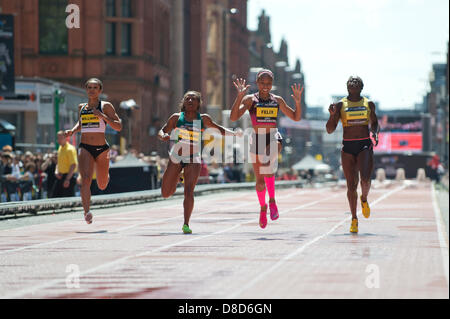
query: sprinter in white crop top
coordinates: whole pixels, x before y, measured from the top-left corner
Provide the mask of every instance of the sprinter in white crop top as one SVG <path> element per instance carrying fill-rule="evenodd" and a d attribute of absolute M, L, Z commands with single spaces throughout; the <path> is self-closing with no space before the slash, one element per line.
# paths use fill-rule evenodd
<path fill-rule="evenodd" d="M 95 170 L 97 184 L 100 190 L 105 190 L 109 182 L 109 150 L 110 148 L 105 137 L 106 124 L 110 125 L 113 130 L 121 131 L 122 127 L 122 122 L 111 103 L 99 100 L 103 87 L 102 81 L 94 78 L 87 81 L 85 85 L 89 100 L 88 103 L 83 103 L 79 105 L 79 119 L 73 129 L 65 131 L 66 138 L 72 136 L 74 133 L 81 132 L 81 140 L 78 151 L 79 172 L 81 177 L 81 195 L 86 223 L 91 224 L 93 217 L 90 211 L 91 188 L 92 178 Z"/>

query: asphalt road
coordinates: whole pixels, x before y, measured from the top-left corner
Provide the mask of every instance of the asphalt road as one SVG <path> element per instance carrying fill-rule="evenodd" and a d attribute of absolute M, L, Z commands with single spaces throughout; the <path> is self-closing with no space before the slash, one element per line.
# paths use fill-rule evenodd
<path fill-rule="evenodd" d="M 266 229 L 260 229 L 258 223 L 259 209 L 255 192 L 250 190 L 230 191 L 197 197 L 190 225 L 193 230 L 193 235 L 182 235 L 183 211 L 181 197 L 146 204 L 94 210 L 94 224 L 87 226 L 82 217 L 82 212 L 77 212 L 0 221 L 0 298 L 217 298 L 232 299 L 255 298 L 267 299 L 322 298 L 449 298 L 448 228 L 445 224 L 445 212 L 448 220 L 448 209 L 442 208 L 442 193 L 434 190 L 431 183 L 406 182 L 374 183 L 369 198 L 372 214 L 369 219 L 359 216 L 359 234 L 349 234 L 350 217 L 344 185 L 321 188 L 289 188 L 276 191 L 281 218 L 275 222 L 270 220 Z"/>

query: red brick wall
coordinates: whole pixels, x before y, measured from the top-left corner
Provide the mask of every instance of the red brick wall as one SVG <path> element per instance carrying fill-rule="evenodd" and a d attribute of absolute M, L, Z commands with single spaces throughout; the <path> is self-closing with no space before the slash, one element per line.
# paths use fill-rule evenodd
<path fill-rule="evenodd" d="M 154 137 L 148 136 L 149 127 L 160 118 L 167 119 L 170 114 L 166 114 L 168 109 L 170 75 L 169 62 L 170 2 L 163 0 L 135 0 L 135 16 L 123 22 L 132 23 L 132 57 L 105 56 L 105 1 L 71 0 L 70 3 L 79 5 L 81 18 L 80 22 L 81 28 L 68 30 L 68 55 L 46 56 L 39 54 L 39 0 L 1 0 L 2 13 L 6 14 L 11 13 L 15 14 L 15 68 L 16 76 L 32 77 L 36 76 L 55 80 L 82 87 L 87 78 L 98 77 L 104 81 L 104 92 L 118 111 L 120 101 L 134 99 L 141 108 L 133 113 L 132 130 L 132 147 L 141 152 L 148 153 L 161 147 Z M 129 131 L 125 127 L 121 134 L 126 137 Z M 200 83 L 201 72 L 195 80 Z M 115 18 L 108 18 L 108 21 L 117 22 Z M 164 45 L 163 51 L 159 49 L 160 43 Z M 119 111 L 120 116 L 124 117 L 126 113 Z M 159 78 L 159 83 L 155 82 L 155 78 Z"/>

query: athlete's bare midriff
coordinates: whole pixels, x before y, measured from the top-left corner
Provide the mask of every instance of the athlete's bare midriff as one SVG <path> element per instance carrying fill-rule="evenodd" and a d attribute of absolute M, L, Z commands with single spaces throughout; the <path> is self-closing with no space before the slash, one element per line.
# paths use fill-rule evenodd
<path fill-rule="evenodd" d="M 265 133 L 270 133 L 270 130 L 273 129 L 277 129 L 277 126 L 275 125 L 257 125 L 253 126 L 253 128 L 256 134 Z"/>
<path fill-rule="evenodd" d="M 343 139 L 346 140 L 359 139 L 368 138 L 370 137 L 369 128 L 367 125 L 361 125 L 359 126 L 352 126 L 344 127 L 343 130 Z"/>
<path fill-rule="evenodd" d="M 81 136 L 81 143 L 94 146 L 102 146 L 106 144 L 107 144 L 105 136 L 105 134 L 103 133 L 97 132 L 99 133 L 82 133 Z"/>

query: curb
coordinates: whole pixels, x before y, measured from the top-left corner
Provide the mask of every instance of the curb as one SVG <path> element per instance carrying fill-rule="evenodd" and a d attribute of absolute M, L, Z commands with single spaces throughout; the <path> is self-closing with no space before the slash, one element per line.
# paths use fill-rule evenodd
<path fill-rule="evenodd" d="M 67 198 L 47 199 L 22 202 L 0 203 L 0 217 L 25 217 L 31 215 L 48 214 L 49 212 L 56 213 L 71 211 L 82 207 L 81 197 L 71 197 Z M 140 204 L 145 203 L 152 202 L 165 199 L 161 195 L 160 189 L 145 191 L 92 196 L 91 199 L 91 207 L 96 207 L 100 206 L 101 208 Z M 194 192 L 195 196 L 218 192 L 254 189 L 255 183 L 252 182 L 248 183 L 212 184 L 197 185 Z M 280 181 L 276 182 L 276 186 L 280 188 L 286 188 L 293 187 L 302 188 L 307 182 L 303 180 L 297 181 Z M 173 196 L 184 196 L 184 188 L 179 186 Z"/>

